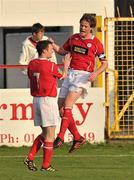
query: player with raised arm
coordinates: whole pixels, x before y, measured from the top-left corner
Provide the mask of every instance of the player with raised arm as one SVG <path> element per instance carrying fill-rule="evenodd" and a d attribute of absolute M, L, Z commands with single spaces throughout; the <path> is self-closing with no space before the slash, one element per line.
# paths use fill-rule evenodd
<path fill-rule="evenodd" d="M 64 136 L 67 129 L 68 128 L 71 133 L 72 133 L 74 138 L 73 140 L 73 144 L 69 151 L 70 153 L 80 148 L 81 145 L 85 143 L 85 139 L 81 136 L 77 129 L 72 113 L 72 108 L 75 103 L 79 98 L 81 96 L 85 95 L 87 92 L 86 88 L 89 86 L 89 80 L 90 82 L 95 81 L 99 74 L 101 74 L 107 67 L 107 61 L 105 55 L 103 46 L 99 39 L 92 34 L 93 29 L 96 25 L 96 21 L 95 17 L 87 13 L 85 13 L 80 19 L 80 32 L 75 34 L 68 38 L 68 39 L 64 44 L 63 46 L 59 46 L 53 42 L 53 46 L 55 51 L 60 54 L 63 55 L 67 53 L 68 52 L 70 52 L 72 59 L 71 58 L 70 68 L 68 74 L 68 76 L 64 81 L 60 90 L 59 99 L 58 101 L 61 114 L 62 114 L 62 120 L 59 134 L 58 135 L 54 142 L 54 147 L 57 148 L 63 145 L 64 141 Z M 94 72 L 95 61 L 95 57 L 98 56 L 101 63 L 100 67 L 96 70 Z"/>
<path fill-rule="evenodd" d="M 37 49 L 39 56 L 38 58 L 31 60 L 28 66 L 28 75 L 30 82 L 30 86 L 31 94 L 33 97 L 34 119 L 34 125 L 36 126 L 40 126 L 42 131 L 42 133 L 36 137 L 26 159 L 25 159 L 24 163 L 30 170 L 34 171 L 38 170 L 33 161 L 35 156 L 39 150 L 42 144 L 43 146 L 43 160 L 41 168 L 42 171 L 55 171 L 55 168 L 52 167 L 50 163 L 51 163 L 51 159 L 53 150 L 53 143 L 55 135 L 55 129 L 58 122 L 59 117 L 59 113 L 57 101 L 57 82 L 56 78 L 61 79 L 65 78 L 67 74 L 67 70 L 70 63 L 70 59 L 71 59 L 69 54 L 67 55 L 63 58 L 64 62 L 63 74 L 59 73 L 57 64 L 54 64 L 56 63 L 49 61 L 52 56 L 53 51 L 53 47 L 51 42 L 47 40 L 43 41 L 39 41 L 37 44 Z"/>

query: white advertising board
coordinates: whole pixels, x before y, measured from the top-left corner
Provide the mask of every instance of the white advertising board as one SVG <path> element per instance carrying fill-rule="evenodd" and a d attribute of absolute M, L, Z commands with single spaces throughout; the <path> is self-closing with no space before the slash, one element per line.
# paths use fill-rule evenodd
<path fill-rule="evenodd" d="M 33 122 L 33 117 L 32 98 L 30 95 L 29 89 L 1 89 L 0 92 L 0 146 L 4 145 L 11 146 L 30 146 L 36 137 L 41 131 L 40 127 L 34 127 Z M 104 133 L 105 119 L 104 94 L 104 90 L 101 88 L 88 88 L 88 96 L 84 99 L 79 99 L 74 106 L 73 111 L 75 121 L 78 129 L 81 135 L 85 137 L 88 142 L 93 143 L 97 143 L 104 142 Z M 65 137 L 65 142 L 72 141 L 73 138 L 70 132 L 67 130 Z M 56 130 L 56 134 L 58 133 L 60 125 L 60 120 L 59 124 Z"/>

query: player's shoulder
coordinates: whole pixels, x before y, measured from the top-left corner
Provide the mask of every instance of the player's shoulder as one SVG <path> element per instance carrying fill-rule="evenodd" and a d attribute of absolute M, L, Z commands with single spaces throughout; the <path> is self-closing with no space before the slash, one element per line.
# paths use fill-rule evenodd
<path fill-rule="evenodd" d="M 31 59 L 28 65 L 28 66 L 32 68 L 35 67 L 37 68 L 40 67 L 40 69 L 46 67 L 48 67 L 49 66 L 47 62 L 48 61 L 37 59 L 39 58 L 33 58 L 35 59 Z"/>
<path fill-rule="evenodd" d="M 95 43 L 101 43 L 101 41 L 95 36 L 93 36 L 92 39 Z"/>
<path fill-rule="evenodd" d="M 76 34 L 71 35 L 69 39 L 70 40 L 79 40 L 80 38 L 80 37 L 79 33 L 74 33 Z"/>
<path fill-rule="evenodd" d="M 72 35 L 71 38 L 79 38 L 79 36 L 80 38 L 79 33 L 76 33 Z"/>
<path fill-rule="evenodd" d="M 53 66 L 58 66 L 57 63 L 56 63 L 52 61 L 48 61 L 49 64 Z"/>
<path fill-rule="evenodd" d="M 24 46 L 25 45 L 31 44 L 30 39 L 32 36 L 28 36 L 28 38 L 27 36 L 23 42 Z"/>
<path fill-rule="evenodd" d="M 34 49 L 35 49 L 35 46 L 32 42 L 32 36 L 28 36 L 22 43 L 23 47 L 26 47 L 24 48 L 29 49 L 30 48 L 31 50 L 31 48 Z"/>
<path fill-rule="evenodd" d="M 30 60 L 28 65 L 34 64 L 38 62 L 38 60 L 39 59 L 35 58 Z"/>

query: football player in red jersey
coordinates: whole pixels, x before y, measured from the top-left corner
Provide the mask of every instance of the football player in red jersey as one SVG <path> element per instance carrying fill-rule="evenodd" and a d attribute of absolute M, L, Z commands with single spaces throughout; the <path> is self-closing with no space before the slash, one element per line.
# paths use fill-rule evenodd
<path fill-rule="evenodd" d="M 25 159 L 24 163 L 30 170 L 34 171 L 38 170 L 33 161 L 36 154 L 40 148 L 43 143 L 43 160 L 41 170 L 44 171 L 55 171 L 55 169 L 50 165 L 53 149 L 53 143 L 55 135 L 55 129 L 58 122 L 59 116 L 59 111 L 57 101 L 57 82 L 56 78 L 61 79 L 65 78 L 67 74 L 67 70 L 70 63 L 70 56 L 69 54 L 67 55 L 63 58 L 64 62 L 63 74 L 59 73 L 57 64 L 54 64 L 56 63 L 50 61 L 51 56 L 52 58 L 53 49 L 52 42 L 48 41 L 49 40 L 45 40 L 43 41 L 39 41 L 37 44 L 37 51 L 39 55 L 39 58 L 38 58 L 31 60 L 28 66 L 28 76 L 30 81 L 30 85 L 31 95 L 33 96 L 34 118 L 34 125 L 36 126 L 40 126 L 43 132 L 39 135 L 37 137 L 34 141 L 27 158 Z"/>
<path fill-rule="evenodd" d="M 68 38 L 68 39 L 64 44 L 63 46 L 59 46 L 53 42 L 53 46 L 55 51 L 60 54 L 63 55 L 69 52 L 70 52 L 72 59 L 71 58 L 70 68 L 68 74 L 68 76 L 64 81 L 60 90 L 59 99 L 58 101 L 61 114 L 62 114 L 62 121 L 60 131 L 57 137 L 54 142 L 54 147 L 57 148 L 61 146 L 64 142 L 64 135 L 66 131 L 67 127 L 71 133 L 72 133 L 74 138 L 72 147 L 69 151 L 70 153 L 80 148 L 81 145 L 84 144 L 85 140 L 79 133 L 76 127 L 72 114 L 72 109 L 74 104 L 80 96 L 86 94 L 86 88 L 88 84 L 89 86 L 89 81 L 91 82 L 95 80 L 101 72 L 102 73 L 106 69 L 108 64 L 105 55 L 102 43 L 100 42 L 98 38 L 94 36 L 92 32 L 93 28 L 95 28 L 96 24 L 96 20 L 95 17 L 89 14 L 86 13 L 81 17 L 80 22 L 80 32 L 75 34 Z M 101 63 L 100 67 L 96 70 L 94 72 L 95 58 L 97 56 L 98 56 Z"/>

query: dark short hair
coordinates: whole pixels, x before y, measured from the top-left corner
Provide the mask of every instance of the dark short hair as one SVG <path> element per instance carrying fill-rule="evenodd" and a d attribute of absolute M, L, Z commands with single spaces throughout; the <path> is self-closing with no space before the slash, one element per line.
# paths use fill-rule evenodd
<path fill-rule="evenodd" d="M 39 55 L 40 56 L 45 48 L 46 50 L 48 46 L 50 44 L 52 44 L 52 42 L 48 40 L 42 40 L 44 41 L 39 41 L 37 44 L 36 48 Z"/>
<path fill-rule="evenodd" d="M 80 24 L 81 22 L 81 21 L 85 20 L 86 21 L 89 23 L 91 28 L 95 28 L 96 24 L 96 20 L 95 15 L 87 13 L 84 13 L 80 20 Z"/>
<path fill-rule="evenodd" d="M 33 24 L 31 29 L 32 33 L 33 35 L 33 33 L 37 33 L 41 30 L 45 30 L 44 26 L 39 23 L 34 23 L 36 24 Z"/>

